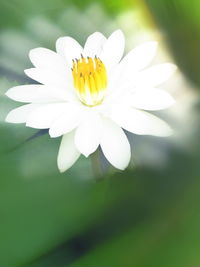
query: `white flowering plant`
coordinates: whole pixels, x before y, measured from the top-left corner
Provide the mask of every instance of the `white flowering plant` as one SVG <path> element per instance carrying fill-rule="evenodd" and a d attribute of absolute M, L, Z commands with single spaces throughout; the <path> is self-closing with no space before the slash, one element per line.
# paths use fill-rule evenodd
<path fill-rule="evenodd" d="M 155 56 L 157 44 L 156 42 L 147 42 L 135 48 L 123 57 L 125 44 L 124 36 L 121 30 L 116 30 L 107 39 L 101 32 L 95 32 L 88 37 L 83 48 L 75 39 L 67 36 L 59 38 L 56 43 L 56 52 L 43 48 L 36 48 L 30 51 L 29 57 L 35 68 L 25 70 L 26 75 L 39 83 L 13 87 L 7 91 L 6 95 L 12 99 L 26 104 L 10 111 L 6 118 L 7 123 L 24 123 L 29 127 L 40 129 L 49 129 L 49 135 L 53 138 L 62 136 L 57 161 L 59 170 L 63 172 L 70 168 L 78 159 L 81 154 L 87 157 L 96 151 L 100 146 L 107 160 L 118 169 L 123 170 L 128 166 L 131 156 L 130 145 L 124 130 L 140 135 L 168 136 L 172 134 L 172 129 L 167 123 L 148 112 L 165 109 L 173 105 L 175 101 L 169 93 L 159 88 L 159 85 L 166 81 L 176 71 L 176 65 L 169 63 L 161 64 L 146 68 Z"/>

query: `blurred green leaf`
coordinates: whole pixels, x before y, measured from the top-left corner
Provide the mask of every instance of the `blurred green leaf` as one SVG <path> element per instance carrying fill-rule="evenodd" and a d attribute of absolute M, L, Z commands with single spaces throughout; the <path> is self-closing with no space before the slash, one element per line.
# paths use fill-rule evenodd
<path fill-rule="evenodd" d="M 157 0 L 145 0 L 149 7 L 157 24 L 158 24 L 164 36 L 168 42 L 173 52 L 174 57 L 181 70 L 187 75 L 189 79 L 193 82 L 199 87 L 200 85 L 200 77 L 199 73 L 200 65 L 200 54 L 199 50 L 200 44 L 200 2 L 197 0 L 193 0 L 189 1 L 185 0 L 165 0 L 161 1 Z"/>
<path fill-rule="evenodd" d="M 200 190 L 199 171 L 195 162 L 186 156 L 175 153 L 171 155 L 171 162 L 166 170 L 159 171 L 150 169 L 139 169 L 134 172 L 124 172 L 104 181 L 97 185 L 100 188 L 103 184 L 107 184 L 107 190 L 104 194 L 105 205 L 104 210 L 99 213 L 99 219 L 94 221 L 83 230 L 64 242 L 54 250 L 48 253 L 39 259 L 32 262 L 31 266 L 71 266 L 75 267 L 124 266 L 149 266 L 180 267 L 199 266 L 200 262 L 199 254 L 200 244 L 200 232 L 198 226 L 200 222 L 199 195 Z M 113 199 L 113 202 L 108 202 L 109 199 Z"/>

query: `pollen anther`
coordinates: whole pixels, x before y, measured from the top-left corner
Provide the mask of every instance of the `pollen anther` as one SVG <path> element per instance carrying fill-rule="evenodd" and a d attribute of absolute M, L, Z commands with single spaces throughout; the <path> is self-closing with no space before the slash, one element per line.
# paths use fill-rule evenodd
<path fill-rule="evenodd" d="M 81 53 L 81 59 L 77 59 L 73 60 L 72 75 L 73 75 L 74 85 L 77 94 L 79 98 L 82 103 L 88 106 L 95 106 L 101 104 L 106 94 L 107 80 L 107 74 L 106 69 L 102 61 L 96 56 L 93 58 L 89 57 L 85 58 Z"/>

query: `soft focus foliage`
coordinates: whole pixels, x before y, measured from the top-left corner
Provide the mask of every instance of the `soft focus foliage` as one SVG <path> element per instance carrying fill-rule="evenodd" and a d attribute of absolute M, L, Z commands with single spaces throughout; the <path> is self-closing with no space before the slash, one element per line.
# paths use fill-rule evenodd
<path fill-rule="evenodd" d="M 200 42 L 200 2 L 196 0 L 186 1 L 188 0 L 166 0 L 162 1 L 152 0 L 145 0 L 154 15 L 155 22 L 158 23 L 162 30 L 162 31 L 170 45 L 173 50 L 174 57 L 175 57 L 179 66 L 190 79 L 198 86 L 200 86 L 199 66 L 200 58 L 199 48 Z"/>
<path fill-rule="evenodd" d="M 77 267 L 123 266 L 182 267 L 200 266 L 200 206 L 200 148 L 199 143 L 200 131 L 199 122 L 198 91 L 194 93 L 194 85 L 198 89 L 200 84 L 199 75 L 200 14 L 198 1 L 174 0 L 146 0 L 147 5 L 142 1 L 66 1 L 2 0 L 0 4 L 0 173 L 0 266 L 7 267 L 23 266 L 48 267 L 68 266 Z M 27 54 L 29 50 L 40 45 L 53 49 L 55 41 L 61 35 L 70 35 L 84 43 L 86 36 L 93 31 L 99 30 L 107 34 L 119 27 L 125 32 L 128 41 L 127 50 L 144 40 L 159 39 L 161 47 L 160 55 L 157 62 L 167 58 L 171 61 L 170 54 L 171 50 L 176 64 L 184 71 L 185 77 L 180 74 L 165 86 L 178 100 L 175 108 L 159 115 L 171 123 L 176 132 L 175 137 L 171 139 L 166 139 L 151 137 L 134 136 L 133 157 L 130 169 L 124 172 L 117 172 L 109 169 L 109 173 L 97 181 L 94 177 L 89 159 L 81 158 L 75 166 L 61 175 L 56 168 L 56 159 L 60 139 L 50 139 L 48 135 L 43 135 L 30 139 L 37 131 L 23 126 L 5 123 L 4 119 L 9 110 L 18 105 L 3 95 L 13 85 L 32 83 L 23 73 L 24 69 L 30 67 Z M 108 165 L 102 158 L 103 171 L 108 171 Z M 167 52 L 166 48 L 172 48 Z"/>

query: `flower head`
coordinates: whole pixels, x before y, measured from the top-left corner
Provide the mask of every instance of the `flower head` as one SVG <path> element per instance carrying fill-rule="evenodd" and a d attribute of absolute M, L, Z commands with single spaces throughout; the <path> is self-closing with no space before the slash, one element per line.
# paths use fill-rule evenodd
<path fill-rule="evenodd" d="M 163 121 L 145 110 L 159 110 L 167 108 L 174 103 L 173 98 L 166 92 L 157 87 L 169 78 L 176 68 L 173 64 L 167 63 L 158 65 L 145 69 L 154 57 L 156 50 L 157 42 L 148 42 L 132 50 L 122 59 L 124 51 L 124 37 L 122 31 L 116 30 L 107 40 L 101 33 L 96 32 L 89 36 L 83 49 L 72 37 L 60 37 L 56 43 L 56 52 L 43 48 L 38 48 L 31 50 L 29 56 L 35 68 L 25 70 L 26 75 L 41 84 L 17 86 L 7 90 L 7 96 L 16 101 L 28 103 L 11 111 L 7 116 L 6 121 L 14 123 L 26 123 L 26 126 L 39 129 L 49 129 L 50 137 L 57 137 L 62 136 L 58 157 L 58 167 L 62 173 L 73 165 L 81 154 L 88 156 L 100 146 L 107 160 L 118 169 L 125 169 L 128 165 L 131 155 L 129 142 L 123 129 L 135 134 L 146 135 L 167 136 L 171 134 L 171 128 Z"/>

